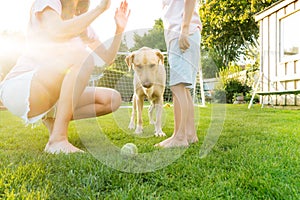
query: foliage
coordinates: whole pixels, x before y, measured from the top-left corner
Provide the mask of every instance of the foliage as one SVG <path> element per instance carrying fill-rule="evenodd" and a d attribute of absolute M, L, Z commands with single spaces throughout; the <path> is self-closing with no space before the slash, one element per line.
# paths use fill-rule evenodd
<path fill-rule="evenodd" d="M 218 74 L 220 80 L 223 86 L 232 80 L 239 80 L 239 81 L 244 83 L 248 80 L 246 80 L 246 75 L 242 72 L 243 70 L 240 66 L 234 65 L 230 65 L 226 68 L 222 68 Z"/>
<path fill-rule="evenodd" d="M 213 55 L 210 54 L 213 52 L 205 50 L 205 49 L 202 45 L 201 50 L 201 62 L 203 77 L 206 78 L 215 78 L 219 70 L 213 59 Z"/>
<path fill-rule="evenodd" d="M 255 94 L 253 98 L 253 102 L 252 103 L 254 104 L 259 103 L 260 99 L 259 95 Z M 244 99 L 246 102 L 250 102 L 252 97 L 252 93 L 247 93 L 245 97 L 244 98 Z"/>
<path fill-rule="evenodd" d="M 242 84 L 240 81 L 236 80 L 233 79 L 233 80 L 228 81 L 224 87 L 225 91 L 226 91 L 226 95 L 227 103 L 233 103 L 236 97 L 239 96 L 245 96 L 250 92 L 251 88 L 251 87 L 245 84 Z"/>
<path fill-rule="evenodd" d="M 257 13 L 278 0 L 262 0 L 264 1 L 256 0 L 207 0 L 206 3 L 200 4 L 200 14 L 203 25 L 202 36 L 202 42 L 205 48 L 209 51 L 211 56 L 218 67 L 220 69 L 233 61 L 237 61 L 241 55 L 246 55 L 246 51 L 250 49 L 251 46 L 257 46 L 257 42 L 259 31 L 258 25 L 255 21 L 253 16 Z"/>
<path fill-rule="evenodd" d="M 219 73 L 219 77 L 220 83 L 216 89 L 215 94 L 217 95 L 215 98 L 217 99 L 218 94 L 219 95 L 223 94 L 222 93 L 226 95 L 226 102 L 229 103 L 233 103 L 234 99 L 234 97 L 238 95 L 239 94 L 245 96 L 250 92 L 252 88 L 250 82 L 251 84 L 251 79 L 253 79 L 248 76 L 248 70 L 242 70 L 239 66 L 233 65 L 231 65 L 227 68 L 223 68 Z"/>
<path fill-rule="evenodd" d="M 146 46 L 152 48 L 161 50 L 163 52 L 167 50 L 164 38 L 164 28 L 162 19 L 156 19 L 154 24 L 153 29 L 150 30 L 142 36 L 141 36 L 137 34 L 134 35 L 134 39 L 135 43 L 134 47 L 131 48 L 131 50 L 136 50 L 142 47 Z"/>
<path fill-rule="evenodd" d="M 118 51 L 121 52 L 128 52 L 129 50 L 128 45 L 127 47 L 127 42 L 126 35 L 123 37 L 125 37 L 121 42 L 120 46 Z"/>

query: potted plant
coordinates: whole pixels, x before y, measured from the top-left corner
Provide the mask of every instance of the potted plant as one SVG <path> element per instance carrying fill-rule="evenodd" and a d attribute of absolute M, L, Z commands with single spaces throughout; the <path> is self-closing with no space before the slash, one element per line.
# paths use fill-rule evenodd
<path fill-rule="evenodd" d="M 234 96 L 234 100 L 237 101 L 244 101 L 244 97 L 243 93 L 235 93 Z"/>

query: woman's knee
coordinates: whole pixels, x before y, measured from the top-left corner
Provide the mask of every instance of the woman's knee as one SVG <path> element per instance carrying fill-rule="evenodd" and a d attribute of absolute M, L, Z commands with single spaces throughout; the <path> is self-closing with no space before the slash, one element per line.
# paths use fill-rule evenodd
<path fill-rule="evenodd" d="M 101 113 L 104 111 L 104 113 L 110 113 L 116 111 L 120 106 L 122 102 L 121 94 L 117 91 L 113 89 L 107 88 L 97 88 L 96 90 L 95 103 L 101 105 L 103 110 L 98 111 Z"/>
<path fill-rule="evenodd" d="M 122 101 L 121 95 L 118 91 L 114 90 L 113 89 L 112 95 L 111 106 L 112 112 L 116 111 L 121 105 Z"/>

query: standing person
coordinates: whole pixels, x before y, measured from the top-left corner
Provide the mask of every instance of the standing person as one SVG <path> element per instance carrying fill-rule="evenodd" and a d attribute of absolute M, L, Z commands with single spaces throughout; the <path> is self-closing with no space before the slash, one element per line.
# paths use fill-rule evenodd
<path fill-rule="evenodd" d="M 92 57 L 86 49 L 88 46 L 109 65 L 113 61 L 120 46 L 122 34 L 126 26 L 130 12 L 126 0 L 122 2 L 115 12 L 114 16 L 116 27 L 115 35 L 110 47 L 106 48 L 90 28 L 90 24 L 99 16 L 110 7 L 111 0 L 101 0 L 98 6 L 88 11 L 89 0 L 36 0 L 33 4 L 31 10 L 27 36 L 27 45 L 25 51 L 19 58 L 17 63 L 7 75 L 0 86 L 0 99 L 8 110 L 17 116 L 21 117 L 26 123 L 34 123 L 41 119 L 48 129 L 50 133 L 49 140 L 44 150 L 49 153 L 67 153 L 80 152 L 82 151 L 68 142 L 68 127 L 71 120 L 101 116 L 112 112 L 119 108 L 121 101 L 121 97 L 119 93 L 112 89 L 97 87 L 87 87 L 88 81 L 93 70 L 94 64 Z"/>
<path fill-rule="evenodd" d="M 156 145 L 157 146 L 168 148 L 169 147 L 186 147 L 193 143 L 198 142 L 194 119 L 194 107 L 190 89 L 194 87 L 196 80 L 196 75 L 198 70 L 200 55 L 200 39 L 201 23 L 200 18 L 196 4 L 197 4 L 196 0 L 163 0 L 163 20 L 165 31 L 165 39 L 168 51 L 168 59 L 170 67 L 170 84 L 174 107 L 174 131 L 172 136 L 161 142 Z"/>

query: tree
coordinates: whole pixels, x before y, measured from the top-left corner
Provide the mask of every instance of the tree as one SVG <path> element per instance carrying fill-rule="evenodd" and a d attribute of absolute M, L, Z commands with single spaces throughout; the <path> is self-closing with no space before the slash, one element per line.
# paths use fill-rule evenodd
<path fill-rule="evenodd" d="M 137 34 L 134 35 L 134 43 L 135 41 L 134 47 L 131 48 L 131 50 L 136 50 L 144 46 L 146 46 L 152 48 L 158 49 L 162 51 L 167 51 L 166 46 L 164 38 L 164 28 L 162 19 L 156 19 L 154 24 L 153 29 L 150 30 L 142 36 L 141 36 Z"/>
<path fill-rule="evenodd" d="M 122 39 L 119 49 L 119 52 L 125 52 L 129 51 L 129 49 L 127 45 L 127 39 L 125 34 L 123 41 Z"/>
<path fill-rule="evenodd" d="M 231 62 L 237 61 L 241 55 L 246 55 L 252 45 L 257 47 L 257 42 L 259 31 L 258 25 L 255 21 L 253 16 L 257 13 L 278 0 L 208 0 L 204 3 L 200 4 L 200 9 L 199 11 L 203 26 L 202 35 L 202 44 L 212 57 L 212 58 L 219 69 L 227 65 Z"/>

